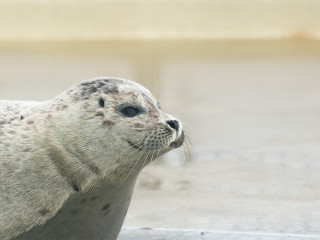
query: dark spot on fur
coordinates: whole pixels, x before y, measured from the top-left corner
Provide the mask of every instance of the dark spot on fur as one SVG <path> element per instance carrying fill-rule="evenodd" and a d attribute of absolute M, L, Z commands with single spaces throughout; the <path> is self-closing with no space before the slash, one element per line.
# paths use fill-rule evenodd
<path fill-rule="evenodd" d="M 22 116 L 21 114 L 20 120 L 23 120 L 24 118 L 23 114 Z"/>
<path fill-rule="evenodd" d="M 103 91 L 105 94 L 118 94 L 119 92 L 119 90 L 117 86 L 113 86 L 109 88 L 104 88 Z"/>
<path fill-rule="evenodd" d="M 33 124 L 35 122 L 31 120 L 30 120 L 26 122 L 29 124 Z"/>
<path fill-rule="evenodd" d="M 50 213 L 50 210 L 44 208 L 44 209 L 39 210 L 38 213 L 42 216 L 44 216 Z"/>
<path fill-rule="evenodd" d="M 88 199 L 84 198 L 79 201 L 83 204 L 85 204 L 87 200 Z"/>
<path fill-rule="evenodd" d="M 99 98 L 99 105 L 100 107 L 104 107 L 105 105 L 104 99 L 103 98 Z"/>
<path fill-rule="evenodd" d="M 87 109 L 90 107 L 90 104 L 87 102 L 84 103 L 84 108 Z"/>
<path fill-rule="evenodd" d="M 132 98 L 133 100 L 137 100 L 138 97 L 132 93 L 130 93 L 128 94 L 132 94 Z"/>
<path fill-rule="evenodd" d="M 49 119 L 53 116 L 50 114 L 48 116 L 47 114 L 47 119 Z"/>
<path fill-rule="evenodd" d="M 97 196 L 93 196 L 91 199 L 91 201 L 94 201 L 99 198 Z"/>
<path fill-rule="evenodd" d="M 150 112 L 149 110 L 149 115 L 150 117 L 155 119 L 159 117 L 158 116 L 157 112 L 151 110 Z"/>
<path fill-rule="evenodd" d="M 134 126 L 136 128 L 142 128 L 146 125 L 139 123 L 135 123 Z"/>
<path fill-rule="evenodd" d="M 85 96 L 81 99 L 83 100 L 87 100 L 91 98 L 89 96 Z"/>
<path fill-rule="evenodd" d="M 73 89 L 69 89 L 67 92 L 68 96 L 69 95 L 75 90 Z"/>
<path fill-rule="evenodd" d="M 3 125 L 7 123 L 7 121 L 3 120 L 4 121 L 0 121 L 0 125 Z"/>
<path fill-rule="evenodd" d="M 89 81 L 85 82 L 84 82 L 79 85 L 81 86 L 87 86 L 91 84 L 91 82 Z"/>
<path fill-rule="evenodd" d="M 73 100 L 77 102 L 80 101 L 80 97 L 77 95 L 73 95 Z"/>
<path fill-rule="evenodd" d="M 104 216 L 106 216 L 109 212 L 110 214 L 111 209 L 110 211 L 110 204 L 108 204 L 110 203 L 106 204 L 103 206 L 101 211 L 104 212 Z"/>
<path fill-rule="evenodd" d="M 103 125 L 114 126 L 116 123 L 110 120 L 105 120 L 104 122 L 103 120 Z"/>
<path fill-rule="evenodd" d="M 124 82 L 123 80 L 117 79 L 111 79 L 99 78 L 101 79 L 97 79 L 81 83 L 75 88 L 68 91 L 75 93 L 72 95 L 74 101 L 81 101 L 89 99 L 93 96 L 91 95 L 97 95 L 101 93 L 110 94 L 118 94 L 119 92 L 118 84 L 123 84 Z"/>
<path fill-rule="evenodd" d="M 91 82 L 87 82 L 89 83 L 86 85 L 79 85 L 81 86 L 81 90 L 82 90 L 80 94 L 81 98 L 84 99 L 89 99 L 91 94 L 96 93 L 98 90 L 96 86 L 94 85 L 95 83 L 95 81 Z"/>
<path fill-rule="evenodd" d="M 110 204 L 108 203 L 106 204 L 102 207 L 102 211 L 105 211 L 109 209 L 110 208 Z"/>
<path fill-rule="evenodd" d="M 67 109 L 68 107 L 68 105 L 64 105 L 63 104 L 62 109 Z"/>
<path fill-rule="evenodd" d="M 97 88 L 100 88 L 105 85 L 105 82 L 101 82 L 101 81 L 97 84 Z"/>
<path fill-rule="evenodd" d="M 95 86 L 91 86 L 91 88 L 90 88 L 88 93 L 91 94 L 97 92 L 97 88 Z"/>
<path fill-rule="evenodd" d="M 146 103 L 150 106 L 153 106 L 153 103 L 149 96 L 145 95 L 147 94 L 141 93 L 142 96 L 145 102 Z"/>
<path fill-rule="evenodd" d="M 80 190 L 80 189 L 76 184 L 72 184 L 74 185 L 72 186 L 74 190 L 74 191 L 79 192 Z"/>
<path fill-rule="evenodd" d="M 102 112 L 98 112 L 94 115 L 96 116 L 100 116 L 104 117 L 104 113 Z"/>

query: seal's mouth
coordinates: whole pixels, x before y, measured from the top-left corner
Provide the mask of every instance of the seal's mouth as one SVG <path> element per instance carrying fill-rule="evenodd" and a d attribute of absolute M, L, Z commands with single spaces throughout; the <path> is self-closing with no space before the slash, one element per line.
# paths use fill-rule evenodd
<path fill-rule="evenodd" d="M 183 144 L 185 137 L 184 131 L 182 131 L 181 135 L 178 140 L 171 143 L 170 146 L 172 148 L 179 148 Z"/>
<path fill-rule="evenodd" d="M 159 150 L 162 148 L 160 147 L 159 149 L 157 148 L 148 149 L 148 146 L 146 146 L 143 144 L 137 144 L 132 142 L 132 141 L 126 139 L 122 139 L 125 141 L 133 148 L 139 150 Z M 177 148 L 181 147 L 184 142 L 185 138 L 185 135 L 183 130 L 181 134 L 174 142 L 170 143 L 169 148 Z M 163 149 L 168 148 L 166 147 L 162 149 L 165 150 Z"/>

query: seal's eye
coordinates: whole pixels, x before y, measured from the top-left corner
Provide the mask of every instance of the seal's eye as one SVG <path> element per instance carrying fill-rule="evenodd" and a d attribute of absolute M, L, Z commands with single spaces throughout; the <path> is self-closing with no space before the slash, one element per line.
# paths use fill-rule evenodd
<path fill-rule="evenodd" d="M 140 113 L 140 110 L 138 108 L 130 106 L 123 108 L 121 111 L 122 114 L 127 117 L 134 117 Z"/>

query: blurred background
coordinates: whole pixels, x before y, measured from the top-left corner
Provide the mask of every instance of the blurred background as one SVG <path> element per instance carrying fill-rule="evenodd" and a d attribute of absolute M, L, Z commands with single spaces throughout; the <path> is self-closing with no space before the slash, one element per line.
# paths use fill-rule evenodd
<path fill-rule="evenodd" d="M 297 234 L 315 238 L 320 235 L 320 40 L 320 1 L 316 0 L 116 0 L 0 0 L 0 99 L 35 100 L 50 99 L 78 82 L 99 76 L 112 76 L 130 79 L 145 85 L 161 101 L 162 109 L 181 120 L 192 143 L 189 163 L 184 164 L 183 149 L 171 152 L 146 168 L 139 178 L 124 226 L 128 228 L 193 229 L 201 231 L 246 232 L 286 234 Z"/>

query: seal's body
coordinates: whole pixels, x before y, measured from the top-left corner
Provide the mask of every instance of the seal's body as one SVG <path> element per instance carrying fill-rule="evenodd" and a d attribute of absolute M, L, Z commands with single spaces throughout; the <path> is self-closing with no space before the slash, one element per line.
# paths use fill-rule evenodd
<path fill-rule="evenodd" d="M 152 160 L 170 150 L 181 146 L 184 140 L 184 135 L 181 123 L 169 115 L 162 112 L 158 103 L 148 90 L 136 83 L 126 80 L 114 78 L 98 78 L 80 84 L 63 93 L 54 99 L 46 102 L 24 102 L 0 101 L 0 239 L 7 240 L 34 231 L 45 233 L 47 229 L 33 230 L 40 227 L 55 228 L 59 233 L 59 226 L 66 225 L 65 219 L 69 219 L 64 213 L 70 215 L 71 207 L 83 205 L 77 219 L 86 223 L 86 216 L 90 216 L 91 223 L 99 216 L 87 213 L 96 206 L 104 212 L 113 212 L 111 219 L 103 222 L 105 229 L 113 229 L 112 224 L 117 224 L 115 232 L 111 234 L 101 234 L 98 239 L 115 239 L 122 224 L 130 199 L 136 177 L 142 168 Z M 68 228 L 60 230 L 66 234 L 57 238 L 46 236 L 46 239 L 60 239 L 70 234 Z M 100 199 L 102 206 L 94 205 L 95 199 Z M 118 216 L 117 211 L 122 211 L 121 217 Z M 91 228 L 99 231 L 96 225 Z M 91 224 L 82 224 L 86 226 Z"/>

